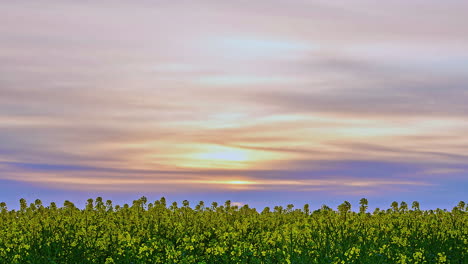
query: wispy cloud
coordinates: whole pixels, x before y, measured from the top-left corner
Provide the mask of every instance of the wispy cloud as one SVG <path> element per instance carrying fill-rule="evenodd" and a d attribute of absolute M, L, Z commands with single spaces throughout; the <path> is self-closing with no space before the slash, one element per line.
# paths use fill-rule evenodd
<path fill-rule="evenodd" d="M 466 185 L 468 133 L 468 43 L 467 4 L 463 1 L 379 2 L 360 0 L 353 4 L 327 1 L 209 1 L 202 3 L 151 1 L 132 2 L 118 1 L 111 6 L 102 2 L 71 2 L 40 0 L 29 3 L 20 1 L 3 3 L 0 15 L 0 179 L 64 188 L 118 191 L 122 190 L 213 191 L 219 190 L 289 192 L 321 191 L 333 195 L 337 193 L 390 193 L 394 190 L 457 190 L 452 184 Z"/>

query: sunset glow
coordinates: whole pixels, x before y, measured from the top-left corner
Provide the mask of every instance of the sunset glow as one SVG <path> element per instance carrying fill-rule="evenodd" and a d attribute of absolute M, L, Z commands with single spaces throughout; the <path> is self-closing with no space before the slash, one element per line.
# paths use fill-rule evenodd
<path fill-rule="evenodd" d="M 208 147 L 207 152 L 197 153 L 193 155 L 193 159 L 202 163 L 209 163 L 212 165 L 204 165 L 210 168 L 223 167 L 230 166 L 237 167 L 246 166 L 246 163 L 251 160 L 247 151 L 245 151 L 238 149 L 222 147 L 214 146 L 216 147 Z M 221 166 L 217 166 L 218 163 Z"/>
<path fill-rule="evenodd" d="M 365 195 L 385 205 L 396 192 L 406 199 L 417 199 L 432 205 L 465 198 L 468 185 L 468 25 L 466 18 L 468 4 L 463 1 L 442 2 L 433 0 L 411 3 L 402 0 L 382 2 L 363 0 L 356 4 L 322 1 L 221 1 L 193 2 L 154 1 L 119 1 L 112 5 L 99 1 L 74 1 L 39 0 L 34 2 L 10 1 L 2 3 L 0 14 L 0 185 L 7 186 L 4 199 L 15 201 L 27 190 L 30 195 L 53 199 L 70 191 L 81 197 L 96 194 L 118 197 L 145 194 L 152 198 L 164 196 L 177 200 L 185 195 L 210 200 L 225 200 L 235 196 L 240 203 L 264 204 L 285 198 L 302 203 L 311 200 L 333 203 L 342 198 L 357 199 Z"/>

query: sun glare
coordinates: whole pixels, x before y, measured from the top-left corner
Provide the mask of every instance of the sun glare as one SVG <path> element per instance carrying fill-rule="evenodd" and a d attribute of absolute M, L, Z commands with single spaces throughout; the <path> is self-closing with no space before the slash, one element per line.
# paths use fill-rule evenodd
<path fill-rule="evenodd" d="M 220 146 L 213 145 L 201 146 L 196 147 L 193 152 L 187 154 L 186 159 L 183 163 L 183 166 L 187 167 L 210 168 L 244 168 L 248 166 L 253 159 L 252 154 L 249 150 L 243 150 L 243 149 Z"/>
<path fill-rule="evenodd" d="M 211 152 L 202 153 L 195 155 L 198 159 L 206 160 L 219 161 L 226 161 L 239 162 L 248 161 L 249 159 L 246 151 L 235 149 L 225 148 L 227 149 L 223 149 L 215 150 Z"/>
<path fill-rule="evenodd" d="M 255 182 L 251 181 L 238 180 L 232 180 L 234 181 L 229 181 L 225 182 L 228 184 L 237 185 L 246 185 L 255 184 Z"/>

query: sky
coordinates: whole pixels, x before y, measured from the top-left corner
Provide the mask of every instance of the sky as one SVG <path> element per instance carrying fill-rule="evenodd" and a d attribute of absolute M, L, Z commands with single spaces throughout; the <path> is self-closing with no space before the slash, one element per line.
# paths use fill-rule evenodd
<path fill-rule="evenodd" d="M 356 209 L 359 198 L 366 197 L 372 207 L 388 208 L 392 201 L 419 201 L 422 208 L 452 208 L 461 200 L 468 200 L 468 47 L 468 2 L 463 0 L 327 1 L 323 0 L 193 1 L 142 0 L 90 1 L 52 0 L 14 1 L 0 0 L 0 174 L 0 199 L 14 209 L 20 199 L 62 202 L 67 199 L 83 206 L 87 198 L 101 196 L 121 205 L 145 195 L 151 202 L 163 196 L 170 201 L 231 201 L 239 205 L 248 204 L 254 207 L 293 204 L 298 207 L 308 202 L 315 209 L 324 204 L 334 207 L 348 199 Z"/>

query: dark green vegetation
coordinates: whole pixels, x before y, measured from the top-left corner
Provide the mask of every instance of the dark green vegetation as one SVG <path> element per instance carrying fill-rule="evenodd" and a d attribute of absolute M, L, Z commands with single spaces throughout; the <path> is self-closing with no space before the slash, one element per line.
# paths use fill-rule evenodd
<path fill-rule="evenodd" d="M 462 202 L 450 212 L 441 209 L 425 211 L 420 210 L 416 201 L 409 210 L 407 203 L 392 203 L 391 209 L 367 213 L 367 200 L 362 198 L 359 213 L 351 212 L 351 203 L 345 202 L 335 211 L 326 206 L 311 213 L 307 204 L 301 210 L 289 205 L 285 208 L 278 206 L 272 210 L 265 208 L 261 213 L 247 206 L 240 207 L 234 206 L 228 201 L 222 207 L 215 203 L 206 208 L 202 201 L 193 210 L 185 200 L 180 208 L 175 202 L 168 207 L 164 198 L 148 204 L 146 198 L 142 197 L 130 206 L 113 206 L 111 201 L 104 202 L 102 198 L 90 199 L 85 209 L 79 209 L 67 200 L 60 209 L 53 203 L 45 208 L 39 199 L 28 206 L 24 199 L 20 200 L 21 209 L 8 211 L 4 202 L 0 204 L 0 263 L 209 263 L 412 263 L 468 263 L 468 215 L 466 205 Z"/>

